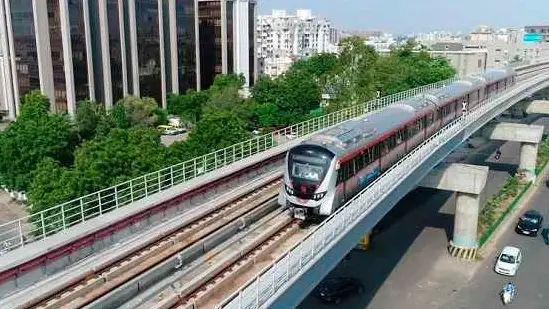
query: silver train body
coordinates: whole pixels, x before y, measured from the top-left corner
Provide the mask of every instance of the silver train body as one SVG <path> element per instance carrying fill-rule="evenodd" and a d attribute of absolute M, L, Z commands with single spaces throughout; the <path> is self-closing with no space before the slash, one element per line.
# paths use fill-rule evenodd
<path fill-rule="evenodd" d="M 457 81 L 445 87 L 395 103 L 387 107 L 343 123 L 315 135 L 289 150 L 286 156 L 284 182 L 278 197 L 278 204 L 290 207 L 294 217 L 303 220 L 316 216 L 324 217 L 330 215 L 420 143 L 444 126 L 481 102 L 516 84 L 516 74 L 513 69 L 507 68 L 489 71 Z"/>

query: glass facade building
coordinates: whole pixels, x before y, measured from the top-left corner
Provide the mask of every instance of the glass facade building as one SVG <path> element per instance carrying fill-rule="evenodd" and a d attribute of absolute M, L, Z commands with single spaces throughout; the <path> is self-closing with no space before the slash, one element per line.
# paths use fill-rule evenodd
<path fill-rule="evenodd" d="M 35 35 L 32 0 L 10 1 L 11 6 L 6 8 L 6 14 L 9 14 L 11 10 L 11 15 L 13 38 L 13 44 L 15 48 L 15 54 L 12 58 L 16 64 L 16 73 L 14 77 L 18 80 L 19 92 L 21 97 L 26 93 L 35 89 L 40 89 L 39 70 L 38 66 L 37 49 Z M 9 36 L 2 36 L 7 40 Z"/>
<path fill-rule="evenodd" d="M 213 82 L 215 76 L 222 73 L 222 33 L 221 10 L 221 1 L 217 0 L 211 1 L 198 1 L 198 8 L 199 35 L 200 57 L 201 89 L 207 89 Z"/>
<path fill-rule="evenodd" d="M 18 110 L 18 98 L 33 90 L 40 90 L 49 97 L 54 111 L 75 113 L 77 102 L 87 99 L 98 101 L 109 107 L 128 94 L 155 98 L 160 106 L 165 106 L 167 94 L 173 92 L 183 93 L 189 89 L 207 89 L 213 82 L 216 75 L 224 73 L 243 73 L 249 85 L 253 84 L 255 69 L 254 39 L 255 1 L 241 0 L 19 0 L 0 1 L 0 28 L 7 32 L 0 35 L 1 61 L 5 81 L 13 81 L 13 87 L 4 86 L 0 94 L 5 106 Z M 241 17 L 245 17 L 247 31 L 240 33 L 235 29 L 242 29 Z M 243 64 L 244 58 L 251 63 Z"/>

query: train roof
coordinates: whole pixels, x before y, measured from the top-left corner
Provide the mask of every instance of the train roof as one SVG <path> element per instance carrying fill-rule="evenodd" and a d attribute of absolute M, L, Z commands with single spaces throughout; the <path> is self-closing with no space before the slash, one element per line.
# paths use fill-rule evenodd
<path fill-rule="evenodd" d="M 515 70 L 512 68 L 508 67 L 506 68 L 490 69 L 485 72 L 481 74 L 475 75 L 473 76 L 480 76 L 484 78 L 487 82 L 491 82 L 507 77 L 507 76 L 515 74 Z"/>
<path fill-rule="evenodd" d="M 340 157 L 357 148 L 361 147 L 388 132 L 392 130 L 397 126 L 413 119 L 418 111 L 410 105 L 404 104 L 394 104 L 386 108 L 343 123 L 311 137 L 302 143 L 302 145 L 319 145 L 328 149 L 336 155 Z"/>
<path fill-rule="evenodd" d="M 371 142 L 384 134 L 389 132 L 409 121 L 413 119 L 420 113 L 426 109 L 431 108 L 439 104 L 447 102 L 449 98 L 454 98 L 458 97 L 464 93 L 477 89 L 492 81 L 505 78 L 516 73 L 514 69 L 510 68 L 489 69 L 485 73 L 473 75 L 454 82 L 444 87 L 400 101 L 385 108 L 346 122 L 340 124 L 321 133 L 314 135 L 299 145 L 315 145 L 323 147 L 329 150 L 339 157 L 343 156 L 350 152 Z"/>
<path fill-rule="evenodd" d="M 441 104 L 446 102 L 450 98 L 454 98 L 459 96 L 466 92 L 468 92 L 481 86 L 481 85 L 478 86 L 471 81 L 467 80 L 459 80 L 439 89 L 434 90 L 428 93 L 439 99 L 438 100 L 437 104 Z"/>

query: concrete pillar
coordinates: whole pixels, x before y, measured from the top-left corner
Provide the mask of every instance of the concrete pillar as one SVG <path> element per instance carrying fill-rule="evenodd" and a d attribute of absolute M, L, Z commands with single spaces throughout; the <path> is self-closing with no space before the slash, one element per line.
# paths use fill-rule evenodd
<path fill-rule="evenodd" d="M 170 65 L 171 85 L 171 92 L 175 94 L 179 94 L 179 71 L 178 73 L 179 65 L 178 58 L 177 25 L 176 4 L 175 0 L 169 0 L 168 3 L 169 12 L 168 10 L 169 18 L 169 33 L 170 55 L 170 59 L 171 67 Z M 196 6 L 194 10 L 197 10 Z"/>
<path fill-rule="evenodd" d="M 433 169 L 419 184 L 419 186 L 451 191 L 456 191 L 456 208 L 454 220 L 454 225 L 453 238 L 449 244 L 449 251 L 451 255 L 458 257 L 470 259 L 475 258 L 478 247 L 477 238 L 478 216 L 489 171 L 488 167 L 454 163 L 443 163 Z"/>
<path fill-rule="evenodd" d="M 9 44 L 9 40 L 7 32 L 6 17 L 6 11 L 4 8 L 5 2 L 0 0 L 0 29 L 1 51 L 4 56 L 1 60 L 0 71 L 2 90 L 2 99 L 5 106 L 0 106 L 0 110 L 4 109 L 8 111 L 7 119 L 16 120 L 16 110 L 15 106 L 20 103 L 15 101 L 15 94 L 19 90 L 13 87 L 12 78 L 17 80 L 17 73 L 11 71 L 11 59 L 14 56 L 10 53 Z"/>
<path fill-rule="evenodd" d="M 485 135 L 491 139 L 498 140 L 521 142 L 521 150 L 519 168 L 519 172 L 525 170 L 524 179 L 528 181 L 536 180 L 535 171 L 537 156 L 538 145 L 542 138 L 544 129 L 544 126 L 509 123 L 500 123 L 496 124 L 492 124 L 483 130 Z"/>
<path fill-rule="evenodd" d="M 98 0 L 99 23 L 100 27 L 101 52 L 101 56 L 103 67 L 103 83 L 104 95 L 103 102 L 106 109 L 112 108 L 113 104 L 112 82 L 111 77 L 110 52 L 109 30 L 108 23 L 107 4 L 107 0 Z"/>
<path fill-rule="evenodd" d="M 92 51 L 91 30 L 90 19 L 90 15 L 89 0 L 83 0 L 83 13 L 84 27 L 86 46 L 87 69 L 88 75 L 88 79 L 89 97 L 91 101 L 96 101 L 95 88 L 94 72 Z"/>
<path fill-rule="evenodd" d="M 76 106 L 75 89 L 73 65 L 72 56 L 72 49 L 70 29 L 69 15 L 68 4 L 67 0 L 59 0 L 60 18 L 62 39 L 63 49 L 63 55 L 65 79 L 66 88 L 67 110 L 68 114 L 72 117 L 74 117 L 76 113 Z"/>
<path fill-rule="evenodd" d="M 158 1 L 158 16 L 159 38 L 160 61 L 161 91 L 161 102 L 158 102 L 164 110 L 167 108 L 167 100 L 166 77 L 166 64 L 165 53 L 164 30 L 163 1 Z"/>
<path fill-rule="evenodd" d="M 528 181 L 534 181 L 536 178 L 535 170 L 536 166 L 538 149 L 538 143 L 521 142 L 520 155 L 519 172 L 522 171 L 524 172 L 524 175 Z"/>
<path fill-rule="evenodd" d="M 471 193 L 456 192 L 456 208 L 454 221 L 453 244 L 456 246 L 467 248 L 477 248 L 477 237 L 478 217 L 481 200 L 481 194 L 469 194 Z"/>
<path fill-rule="evenodd" d="M 196 14 L 194 14 L 195 39 L 195 50 L 196 72 L 196 87 L 197 91 L 201 91 L 201 66 L 200 47 L 200 43 L 199 38 L 200 34 L 199 19 L 199 13 L 198 15 L 199 7 L 198 0 L 194 0 L 194 5 Z"/>
<path fill-rule="evenodd" d="M 118 0 L 118 7 L 119 29 L 119 33 L 121 45 L 121 56 L 122 70 L 123 92 L 123 97 L 125 97 L 129 94 L 128 85 L 127 59 L 126 48 L 127 44 L 125 34 L 125 26 L 124 19 L 125 21 L 124 8 L 124 0 Z"/>
<path fill-rule="evenodd" d="M 533 101 L 524 103 L 521 106 L 526 113 L 529 114 L 549 114 L 549 101 L 543 100 L 535 100 Z"/>
<path fill-rule="evenodd" d="M 128 10 L 130 41 L 130 53 L 132 72 L 132 94 L 136 96 L 140 96 L 139 73 L 138 51 L 137 48 L 137 35 L 136 16 L 136 12 L 135 1 L 128 1 Z"/>
<path fill-rule="evenodd" d="M 248 88 L 250 85 L 250 81 L 253 77 L 249 75 L 251 65 L 249 58 L 249 44 L 250 46 L 249 37 L 249 2 L 247 1 L 238 0 L 233 2 L 233 29 L 229 29 L 229 31 L 233 31 L 233 35 L 234 55 L 233 59 L 234 63 L 233 67 L 236 74 L 243 74 L 245 78 L 245 83 L 244 88 Z"/>
<path fill-rule="evenodd" d="M 230 72 L 228 72 L 228 58 L 227 60 L 228 52 L 228 45 L 227 36 L 228 32 L 227 17 L 227 0 L 220 0 L 221 18 L 221 41 L 222 53 L 221 57 L 222 63 L 222 74 L 226 74 Z M 236 22 L 233 18 L 233 23 Z"/>
<path fill-rule="evenodd" d="M 39 79 L 41 91 L 50 99 L 50 106 L 52 111 L 56 111 L 56 102 L 54 88 L 53 68 L 52 63 L 50 39 L 49 32 L 47 1 L 33 0 L 33 13 L 35 32 L 37 55 L 37 59 L 39 70 Z"/>

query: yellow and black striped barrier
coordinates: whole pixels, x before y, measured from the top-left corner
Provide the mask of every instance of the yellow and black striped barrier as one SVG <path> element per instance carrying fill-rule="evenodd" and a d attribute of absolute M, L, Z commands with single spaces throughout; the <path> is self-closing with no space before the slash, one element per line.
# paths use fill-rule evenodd
<path fill-rule="evenodd" d="M 470 260 L 475 259 L 477 255 L 478 248 L 468 248 L 462 247 L 455 245 L 451 240 L 448 246 L 449 255 L 450 254 L 451 256 L 463 259 Z"/>

